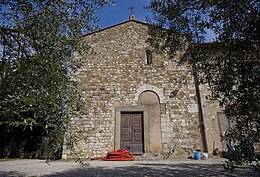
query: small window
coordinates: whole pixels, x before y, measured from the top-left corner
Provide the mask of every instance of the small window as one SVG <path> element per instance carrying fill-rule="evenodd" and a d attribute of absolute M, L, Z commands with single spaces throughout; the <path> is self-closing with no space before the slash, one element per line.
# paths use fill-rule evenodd
<path fill-rule="evenodd" d="M 152 64 L 153 61 L 151 60 L 153 59 L 152 52 L 151 50 L 147 49 L 146 52 L 147 63 L 148 65 Z"/>

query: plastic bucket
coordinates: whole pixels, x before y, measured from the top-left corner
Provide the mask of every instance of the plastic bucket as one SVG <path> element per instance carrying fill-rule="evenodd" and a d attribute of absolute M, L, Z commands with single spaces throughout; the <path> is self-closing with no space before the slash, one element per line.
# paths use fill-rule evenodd
<path fill-rule="evenodd" d="M 200 160 L 201 156 L 200 151 L 193 151 L 193 153 L 192 153 L 195 160 Z"/>
<path fill-rule="evenodd" d="M 207 160 L 208 158 L 208 153 L 201 153 L 201 159 L 203 160 Z"/>

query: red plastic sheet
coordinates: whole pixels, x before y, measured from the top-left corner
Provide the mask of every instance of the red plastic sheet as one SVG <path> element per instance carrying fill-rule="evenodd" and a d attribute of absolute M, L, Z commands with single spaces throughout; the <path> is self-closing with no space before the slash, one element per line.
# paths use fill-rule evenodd
<path fill-rule="evenodd" d="M 97 160 L 112 161 L 134 161 L 135 159 L 132 154 L 128 151 L 124 149 L 119 149 L 117 150 L 108 152 L 106 157 L 102 158 L 92 158 L 92 160 Z"/>

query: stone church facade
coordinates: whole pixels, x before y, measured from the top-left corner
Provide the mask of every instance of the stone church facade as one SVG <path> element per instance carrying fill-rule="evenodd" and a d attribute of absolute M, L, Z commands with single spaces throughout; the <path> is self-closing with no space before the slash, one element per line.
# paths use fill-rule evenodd
<path fill-rule="evenodd" d="M 178 65 L 175 61 L 170 59 L 166 54 L 156 54 L 146 42 L 147 37 L 148 25 L 144 23 L 133 19 L 85 36 L 84 38 L 91 47 L 90 51 L 87 55 L 81 56 L 75 54 L 75 62 L 83 63 L 81 68 L 74 72 L 73 76 L 78 83 L 81 94 L 86 105 L 87 113 L 80 119 L 74 116 L 71 121 L 71 129 L 77 128 L 84 135 L 74 147 L 74 153 L 83 158 L 87 158 L 104 156 L 109 151 L 121 148 L 127 149 L 134 154 L 153 153 L 169 153 L 177 155 L 190 154 L 191 150 L 202 149 L 201 133 L 199 128 L 198 107 L 193 77 L 190 68 Z M 207 145 L 210 153 L 215 148 L 222 148 L 219 136 L 220 133 L 217 112 L 221 112 L 215 103 L 209 102 L 202 98 L 202 103 L 206 136 L 207 138 Z M 63 158 L 70 158 L 74 154 L 64 146 L 63 154 Z M 207 90 L 201 87 L 201 96 L 204 97 Z M 182 56 L 182 53 L 177 53 L 175 59 Z"/>

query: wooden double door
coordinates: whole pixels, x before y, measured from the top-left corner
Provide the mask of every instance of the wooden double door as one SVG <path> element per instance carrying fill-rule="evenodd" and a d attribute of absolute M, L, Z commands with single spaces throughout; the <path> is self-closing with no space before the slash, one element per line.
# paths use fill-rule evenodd
<path fill-rule="evenodd" d="M 125 149 L 134 154 L 142 154 L 144 151 L 143 123 L 143 116 L 142 112 L 125 112 L 121 113 L 121 128 L 120 143 L 120 148 L 121 148 Z"/>

